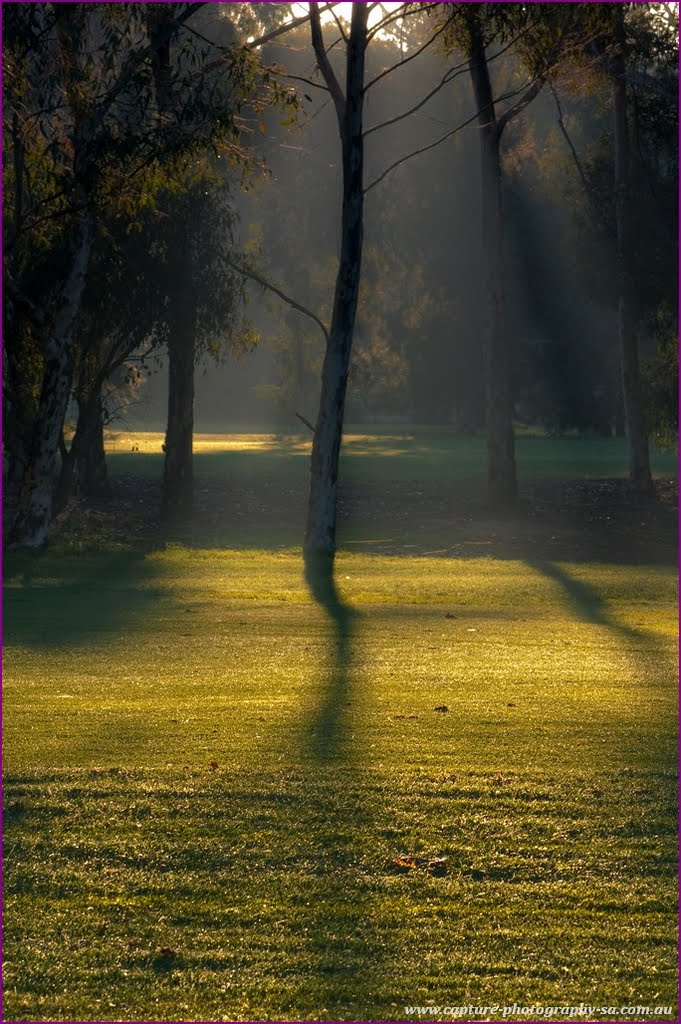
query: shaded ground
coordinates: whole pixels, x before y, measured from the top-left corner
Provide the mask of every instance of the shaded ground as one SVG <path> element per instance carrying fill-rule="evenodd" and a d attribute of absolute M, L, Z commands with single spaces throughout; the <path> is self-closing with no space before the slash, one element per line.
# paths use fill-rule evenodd
<path fill-rule="evenodd" d="M 480 490 L 467 481 L 459 488 L 433 481 L 404 483 L 351 484 L 340 487 L 339 547 L 393 554 L 426 554 L 463 557 L 488 554 L 505 558 L 545 558 L 567 561 L 595 560 L 628 564 L 675 564 L 677 553 L 678 482 L 674 480 L 658 480 L 655 500 L 631 495 L 624 480 L 602 480 L 562 482 L 545 481 L 523 488 L 517 513 L 504 519 L 491 515 Z M 271 548 L 300 545 L 305 515 L 306 487 L 267 483 L 249 486 L 200 479 L 196 488 L 196 515 L 189 527 L 164 529 L 162 537 L 198 546 L 255 546 Z M 160 483 L 138 476 L 113 476 L 114 499 L 106 503 L 74 502 L 55 524 L 51 535 L 55 541 L 77 542 L 90 539 L 152 543 L 159 539 Z M 5 504 L 6 513 L 11 514 L 12 500 Z"/>

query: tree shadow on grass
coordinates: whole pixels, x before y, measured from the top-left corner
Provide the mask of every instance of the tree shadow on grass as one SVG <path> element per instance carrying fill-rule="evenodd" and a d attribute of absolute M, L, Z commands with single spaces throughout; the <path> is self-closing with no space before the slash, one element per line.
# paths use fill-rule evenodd
<path fill-rule="evenodd" d="M 555 563 L 536 559 L 525 559 L 525 565 L 560 585 L 577 618 L 586 624 L 604 628 L 620 643 L 623 657 L 629 665 L 632 679 L 642 679 L 641 658 L 645 659 L 646 664 L 662 666 L 664 672 L 668 672 L 671 680 L 676 678 L 676 661 L 674 656 L 670 656 L 663 642 L 652 632 L 623 624 L 614 617 L 605 598 L 591 585 L 575 577 Z"/>
<path fill-rule="evenodd" d="M 82 647 L 112 639 L 119 639 L 123 633 L 148 628 L 148 616 L 168 595 L 168 591 L 160 585 L 155 568 L 142 550 L 95 550 L 75 553 L 55 552 L 19 553 L 6 560 L 3 594 L 4 617 L 3 634 L 5 643 L 34 648 Z"/>
<path fill-rule="evenodd" d="M 525 563 L 528 567 L 560 585 L 575 613 L 580 620 L 588 624 L 604 627 L 624 641 L 633 644 L 648 646 L 657 646 L 655 637 L 648 632 L 625 625 L 614 618 L 604 597 L 591 585 L 573 576 L 555 562 L 538 559 L 524 558 Z"/>
<path fill-rule="evenodd" d="M 353 681 L 358 613 L 343 600 L 335 580 L 333 559 L 306 556 L 305 577 L 311 596 L 330 621 L 328 660 L 319 671 L 317 700 L 311 717 L 307 722 L 301 750 L 308 792 L 306 819 L 299 828 L 320 870 L 315 902 L 310 910 L 310 951 L 314 959 L 315 983 L 321 997 L 319 1020 L 354 1019 L 356 990 L 366 985 L 369 975 L 379 980 L 384 953 L 379 924 L 373 911 L 367 859 L 371 862 L 371 842 L 376 828 L 375 789 L 360 762 L 362 737 L 355 731 Z"/>
<path fill-rule="evenodd" d="M 350 699 L 350 679 L 352 656 L 352 642 L 357 620 L 357 612 L 342 600 L 336 584 L 332 559 L 324 556 L 308 556 L 305 560 L 305 579 L 311 595 L 330 621 L 332 631 L 329 643 L 329 665 L 320 682 L 319 698 L 308 731 L 309 753 L 322 764 L 343 755 L 346 746 L 347 710 Z"/>

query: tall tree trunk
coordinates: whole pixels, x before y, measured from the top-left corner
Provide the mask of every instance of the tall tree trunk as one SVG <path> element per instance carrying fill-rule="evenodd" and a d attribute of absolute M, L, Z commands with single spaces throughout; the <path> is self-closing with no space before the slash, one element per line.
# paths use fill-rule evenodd
<path fill-rule="evenodd" d="M 338 468 L 343 426 L 346 391 L 360 283 L 363 234 L 363 91 L 368 12 L 367 3 L 355 3 L 353 7 L 350 35 L 347 46 L 345 98 L 325 55 L 316 5 L 311 5 L 313 43 L 319 65 L 334 97 L 338 118 L 342 150 L 343 186 L 340 257 L 337 274 L 332 317 L 323 365 L 321 395 L 312 449 L 310 488 L 304 549 L 308 562 L 316 556 L 333 557 L 335 550 Z"/>
<path fill-rule="evenodd" d="M 485 263 L 483 293 L 486 310 L 486 321 L 484 338 L 488 481 L 490 501 L 497 506 L 509 506 L 516 500 L 517 492 L 513 424 L 513 415 L 504 287 L 504 241 L 502 203 L 502 176 L 500 155 L 501 129 L 496 119 L 493 94 L 478 11 L 471 11 L 468 20 L 470 35 L 469 70 L 478 112 L 481 166 L 482 249 Z"/>
<path fill-rule="evenodd" d="M 168 406 L 161 514 L 166 520 L 178 519 L 190 516 L 193 508 L 193 415 L 196 313 L 191 284 L 191 271 L 188 258 L 184 270 L 189 287 L 178 292 L 178 310 L 175 325 L 168 342 Z"/>
<path fill-rule="evenodd" d="M 79 492 L 88 498 L 97 499 L 110 498 L 111 492 L 104 447 L 104 412 L 102 402 L 101 387 L 96 387 L 86 400 L 85 407 L 79 410 L 79 425 L 81 415 L 84 415 L 86 441 L 77 452 L 76 476 Z"/>
<path fill-rule="evenodd" d="M 10 542 L 13 546 L 40 547 L 46 542 L 52 514 L 53 485 L 60 434 L 70 395 L 72 372 L 71 342 L 74 323 L 79 309 L 88 267 L 93 233 L 93 219 L 89 212 L 76 219 L 74 253 L 68 278 L 64 287 L 53 327 L 46 341 L 44 370 L 37 416 L 33 430 L 27 467 L 22 486 L 18 512 L 10 532 Z"/>
<path fill-rule="evenodd" d="M 94 499 L 110 497 L 111 492 L 104 449 L 104 421 L 100 381 L 96 381 L 88 392 L 81 392 L 78 397 L 78 420 L 70 448 L 62 451 L 62 463 L 55 502 L 57 512 L 63 509 L 74 492 L 84 497 Z"/>
<path fill-rule="evenodd" d="M 614 147 L 617 254 L 618 324 L 625 420 L 629 451 L 630 482 L 634 490 L 649 493 L 652 489 L 646 422 L 643 401 L 635 319 L 631 301 L 633 282 L 631 270 L 631 212 L 630 161 L 627 117 L 625 35 L 622 6 L 613 4 L 615 53 L 612 62 L 614 98 Z"/>

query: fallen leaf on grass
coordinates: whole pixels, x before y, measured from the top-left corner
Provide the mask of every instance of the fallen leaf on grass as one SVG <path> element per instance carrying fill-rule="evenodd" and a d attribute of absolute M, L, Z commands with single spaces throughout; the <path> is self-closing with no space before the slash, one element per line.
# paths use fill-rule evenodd
<path fill-rule="evenodd" d="M 219 768 L 219 764 L 215 761 L 211 761 L 209 764 L 209 768 L 214 771 L 218 769 Z"/>
<path fill-rule="evenodd" d="M 418 867 L 418 863 L 416 858 L 408 856 L 402 856 L 393 859 L 392 864 L 400 873 L 406 873 Z"/>
<path fill-rule="evenodd" d="M 443 857 L 436 857 L 432 858 L 424 857 L 402 856 L 393 859 L 392 863 L 393 867 L 400 873 L 405 874 L 419 868 L 426 870 L 429 873 L 436 877 L 441 877 L 447 874 L 447 859 Z"/>
<path fill-rule="evenodd" d="M 449 711 L 449 707 L 446 705 L 439 705 L 434 707 L 435 712 L 447 713 Z"/>

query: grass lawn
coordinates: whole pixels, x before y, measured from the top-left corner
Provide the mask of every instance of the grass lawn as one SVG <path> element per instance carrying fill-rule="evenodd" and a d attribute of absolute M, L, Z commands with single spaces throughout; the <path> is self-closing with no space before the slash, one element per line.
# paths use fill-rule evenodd
<path fill-rule="evenodd" d="M 342 629 L 310 598 L 297 551 L 197 550 L 171 546 L 160 550 L 109 549 L 12 554 L 5 565 L 5 1019 L 15 1021 L 406 1020 L 408 1005 L 531 1004 L 676 1005 L 676 573 L 671 567 L 485 558 L 456 559 L 340 553 L 337 581 L 350 616 Z M 447 873 L 440 878 L 419 867 L 401 875 L 391 863 L 398 856 L 447 857 Z"/>
<path fill-rule="evenodd" d="M 344 438 L 341 459 L 341 478 L 346 483 L 452 479 L 482 484 L 486 478 L 486 443 L 483 437 L 463 437 L 446 428 L 417 428 L 391 433 L 357 432 L 350 428 Z M 195 438 L 195 468 L 197 477 L 241 483 L 274 482 L 305 483 L 309 475 L 310 434 L 224 434 L 196 433 Z M 520 434 L 516 440 L 516 454 L 520 481 L 553 479 L 625 477 L 628 471 L 627 445 L 625 439 L 571 438 L 558 439 Z M 111 472 L 161 477 L 163 432 L 111 431 L 106 442 Z M 652 449 L 651 458 L 653 474 L 671 476 L 676 474 L 677 462 L 675 454 Z"/>

